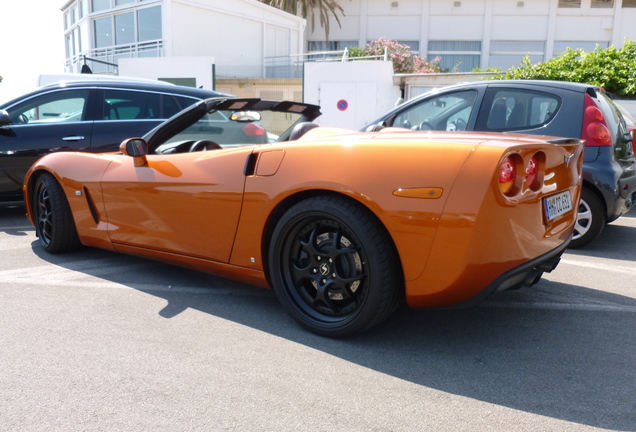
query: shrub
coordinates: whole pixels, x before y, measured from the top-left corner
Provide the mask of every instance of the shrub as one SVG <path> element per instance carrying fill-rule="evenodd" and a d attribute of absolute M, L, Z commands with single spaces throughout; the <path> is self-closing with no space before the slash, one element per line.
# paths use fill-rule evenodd
<path fill-rule="evenodd" d="M 367 55 L 362 47 L 355 46 L 353 47 L 348 48 L 348 54 L 350 58 L 361 57 L 363 57 Z"/>
<path fill-rule="evenodd" d="M 369 43 L 364 51 L 366 56 L 375 56 L 384 55 L 386 49 L 393 64 L 394 73 L 427 73 L 444 72 L 439 65 L 440 59 L 438 56 L 434 61 L 429 61 L 420 56 L 416 55 L 412 53 L 409 46 L 401 44 L 396 41 L 384 38 L 380 38 Z"/>
<path fill-rule="evenodd" d="M 368 43 L 365 50 L 367 56 L 374 56 L 384 55 L 386 49 L 388 55 L 392 62 L 395 73 L 409 73 L 413 71 L 413 55 L 407 45 L 400 44 L 396 41 L 383 38 Z"/>
<path fill-rule="evenodd" d="M 636 45 L 631 39 L 626 39 L 624 46 L 620 49 L 613 46 L 606 48 L 597 47 L 593 52 L 586 52 L 580 49 L 575 50 L 570 48 L 564 53 L 543 63 L 532 64 L 527 55 L 518 67 L 514 67 L 497 76 L 496 79 L 532 79 L 580 82 L 601 87 L 615 95 L 624 96 L 636 96 Z"/>

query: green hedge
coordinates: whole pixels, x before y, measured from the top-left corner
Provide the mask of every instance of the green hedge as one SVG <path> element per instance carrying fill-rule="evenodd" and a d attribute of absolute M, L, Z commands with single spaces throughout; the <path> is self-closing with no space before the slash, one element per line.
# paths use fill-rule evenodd
<path fill-rule="evenodd" d="M 626 97 L 636 96 L 636 45 L 633 40 L 627 39 L 623 47 L 619 49 L 614 46 L 603 48 L 597 47 L 593 52 L 586 52 L 580 49 L 576 50 L 568 48 L 566 52 L 559 56 L 551 59 L 544 63 L 532 64 L 528 56 L 525 57 L 520 66 L 512 68 L 495 77 L 498 79 L 532 79 L 566 81 L 585 83 L 601 87 L 614 95 Z"/>

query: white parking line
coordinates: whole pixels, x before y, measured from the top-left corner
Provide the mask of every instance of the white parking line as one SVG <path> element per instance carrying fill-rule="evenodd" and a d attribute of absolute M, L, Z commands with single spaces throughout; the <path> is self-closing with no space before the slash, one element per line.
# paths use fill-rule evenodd
<path fill-rule="evenodd" d="M 617 265 L 604 263 L 597 263 L 589 261 L 581 260 L 577 260 L 562 258 L 559 264 L 564 264 L 592 269 L 624 274 L 636 276 L 636 265 L 626 266 Z"/>

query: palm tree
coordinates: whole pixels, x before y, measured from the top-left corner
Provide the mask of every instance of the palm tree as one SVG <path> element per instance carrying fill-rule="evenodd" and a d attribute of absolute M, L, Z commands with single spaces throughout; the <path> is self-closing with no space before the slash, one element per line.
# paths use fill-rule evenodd
<path fill-rule="evenodd" d="M 320 24 L 325 30 L 327 41 L 329 33 L 329 14 L 332 14 L 339 26 L 341 25 L 338 16 L 338 12 L 344 16 L 344 9 L 338 4 L 336 0 L 260 0 L 261 2 L 295 15 L 299 15 L 306 19 L 308 16 L 308 11 L 317 9 L 320 20 Z M 315 23 L 314 18 L 316 14 L 312 13 L 311 18 L 312 32 L 315 28 Z"/>

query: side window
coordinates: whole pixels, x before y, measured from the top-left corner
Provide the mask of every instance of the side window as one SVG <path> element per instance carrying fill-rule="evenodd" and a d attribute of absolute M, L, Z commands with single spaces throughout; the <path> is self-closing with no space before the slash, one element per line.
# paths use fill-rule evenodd
<path fill-rule="evenodd" d="M 17 124 L 36 124 L 83 121 L 84 115 L 89 94 L 89 90 L 63 90 L 39 96 L 31 99 L 7 110 L 12 123 Z"/>
<path fill-rule="evenodd" d="M 466 129 L 474 104 L 476 98 L 477 92 L 473 90 L 462 91 L 430 97 L 421 101 L 420 103 L 398 114 L 394 119 L 393 126 L 417 130 L 462 131 Z"/>
<path fill-rule="evenodd" d="M 554 117 L 560 107 L 560 99 L 553 95 L 540 92 L 521 90 L 498 90 L 494 89 L 487 92 L 479 117 L 477 129 L 489 131 L 503 131 L 526 130 L 540 127 L 550 122 Z"/>
<path fill-rule="evenodd" d="M 153 119 L 164 119 L 170 117 L 163 114 L 162 106 L 162 100 L 166 95 L 148 92 L 138 91 L 120 90 L 104 89 L 103 120 L 130 120 Z"/>
<path fill-rule="evenodd" d="M 180 106 L 180 110 L 182 110 L 190 106 L 199 101 L 199 99 L 190 98 L 190 97 L 179 96 L 175 96 L 175 100 L 176 99 Z"/>

